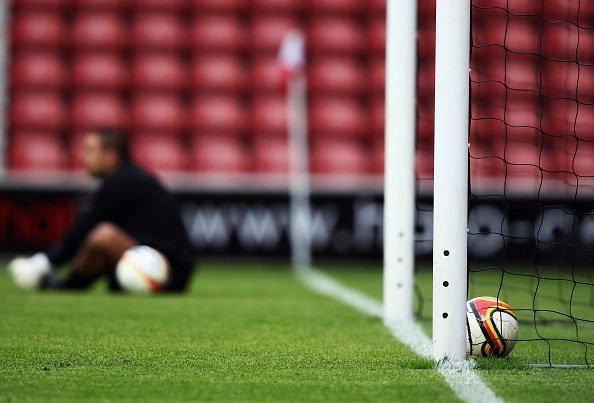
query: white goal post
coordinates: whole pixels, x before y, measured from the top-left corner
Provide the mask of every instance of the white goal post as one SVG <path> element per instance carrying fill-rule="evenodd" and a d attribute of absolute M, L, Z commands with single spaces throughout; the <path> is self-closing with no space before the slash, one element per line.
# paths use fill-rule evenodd
<path fill-rule="evenodd" d="M 467 239 L 468 181 L 469 76 L 470 34 L 470 2 L 466 0 L 452 0 L 447 2 L 437 0 L 436 20 L 436 82 L 435 105 L 434 204 L 433 289 L 433 355 L 435 360 L 464 361 L 466 357 Z M 386 67 L 386 105 L 384 219 L 384 322 L 413 321 L 414 273 L 415 161 L 417 46 L 417 1 L 396 0 L 387 2 Z"/>

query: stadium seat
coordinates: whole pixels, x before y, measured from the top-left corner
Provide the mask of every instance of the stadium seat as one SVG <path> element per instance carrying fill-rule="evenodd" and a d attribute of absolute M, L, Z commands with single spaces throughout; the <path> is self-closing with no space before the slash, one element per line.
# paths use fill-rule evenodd
<path fill-rule="evenodd" d="M 11 2 L 13 6 L 17 9 L 36 10 L 60 10 L 69 7 L 69 0 L 12 0 Z"/>
<path fill-rule="evenodd" d="M 253 147 L 254 170 L 259 173 L 277 173 L 275 174 L 286 173 L 289 171 L 289 151 L 287 137 L 269 136 L 259 136 L 254 138 Z"/>
<path fill-rule="evenodd" d="M 127 2 L 120 0 L 75 0 L 74 2 L 77 9 L 86 11 L 105 10 L 115 11 L 124 8 Z"/>
<path fill-rule="evenodd" d="M 33 89 L 56 88 L 63 88 L 67 83 L 68 77 L 65 63 L 57 53 L 49 52 L 23 52 L 16 55 L 12 63 L 10 78 L 10 82 L 12 86 L 22 89 L 27 88 Z"/>
<path fill-rule="evenodd" d="M 194 61 L 192 67 L 192 81 L 194 86 L 202 91 L 220 91 L 233 92 L 245 89 L 249 83 L 245 67 L 242 64 L 241 60 L 235 56 L 231 55 L 206 55 L 198 56 Z"/>
<path fill-rule="evenodd" d="M 360 52 L 366 47 L 365 38 L 361 27 L 353 19 L 337 17 L 329 17 L 325 18 L 316 18 L 312 20 L 309 26 L 307 37 L 308 45 L 312 52 L 327 53 L 342 53 L 351 54 Z"/>
<path fill-rule="evenodd" d="M 372 163 L 372 172 L 376 174 L 383 175 L 385 168 L 385 148 L 384 139 L 382 138 L 374 141 L 372 145 L 373 148 L 372 151 L 373 158 Z"/>
<path fill-rule="evenodd" d="M 194 99 L 192 110 L 192 127 L 199 132 L 238 134 L 245 130 L 247 121 L 245 108 L 239 98 L 234 96 L 214 95 L 212 96 L 199 96 Z"/>
<path fill-rule="evenodd" d="M 356 59 L 347 57 L 335 58 L 325 58 L 312 59 L 308 73 L 308 80 L 309 88 L 318 95 L 327 94 L 357 94 L 365 90 L 368 83 L 361 67 L 357 64 Z"/>
<path fill-rule="evenodd" d="M 127 128 L 129 123 L 129 115 L 125 104 L 121 98 L 115 94 L 93 93 L 85 93 L 74 96 L 72 107 L 72 121 L 73 127 L 78 133 L 86 130 L 104 127 L 119 128 Z"/>
<path fill-rule="evenodd" d="M 64 170 L 67 166 L 67 157 L 57 133 L 47 132 L 18 132 L 13 133 L 9 140 L 9 165 L 12 170 L 19 171 L 35 171 L 42 173 L 49 171 Z"/>
<path fill-rule="evenodd" d="M 176 14 L 172 13 L 152 12 L 154 13 L 139 13 L 135 15 L 132 26 L 132 36 L 134 45 L 136 49 L 147 50 L 172 50 L 182 48 L 186 43 L 187 35 L 183 24 Z"/>
<path fill-rule="evenodd" d="M 266 13 L 296 13 L 300 11 L 304 8 L 303 0 L 252 0 L 251 5 L 252 9 L 257 12 Z"/>
<path fill-rule="evenodd" d="M 385 16 L 379 16 L 372 19 L 370 24 L 369 33 L 369 45 L 372 51 L 380 54 L 384 54 L 386 49 L 386 20 Z"/>
<path fill-rule="evenodd" d="M 167 133 L 159 133 L 141 134 L 137 133 L 132 137 L 131 146 L 132 155 L 135 161 L 146 168 L 150 171 L 156 173 L 164 173 L 177 172 L 185 170 L 187 166 L 187 157 L 185 149 L 178 138 L 168 136 Z"/>
<path fill-rule="evenodd" d="M 386 63 L 384 58 L 373 58 L 371 64 L 369 74 L 369 79 L 372 91 L 376 94 L 384 94 L 385 90 L 385 65 Z"/>
<path fill-rule="evenodd" d="M 377 98 L 373 99 L 370 116 L 370 126 L 372 134 L 375 136 L 381 137 L 384 136 L 385 128 L 385 103 L 383 98 Z"/>
<path fill-rule="evenodd" d="M 368 155 L 363 151 L 363 147 L 357 140 L 340 138 L 319 138 L 313 140 L 311 154 L 311 162 L 310 166 L 313 173 L 322 174 L 355 175 L 367 174 L 371 165 Z"/>
<path fill-rule="evenodd" d="M 542 115 L 540 123 L 540 126 L 545 133 L 549 135 L 556 136 L 574 135 L 574 126 L 575 120 L 578 110 L 578 106 L 576 101 L 571 99 L 564 99 L 544 98 L 540 100 L 542 107 Z"/>
<path fill-rule="evenodd" d="M 588 140 L 594 140 L 594 104 L 585 105 L 587 104 L 583 104 L 578 106 L 577 116 L 575 116 L 575 133 L 578 138 Z"/>
<path fill-rule="evenodd" d="M 67 123 L 67 112 L 62 99 L 58 93 L 52 92 L 19 92 L 13 98 L 11 104 L 11 122 L 13 127 L 19 129 L 48 130 L 58 130 L 64 128 Z"/>
<path fill-rule="evenodd" d="M 137 56 L 132 65 L 132 79 L 133 83 L 137 88 L 145 90 L 174 90 L 183 89 L 187 84 L 187 75 L 184 64 L 175 56 L 171 55 L 149 54 L 145 54 Z"/>
<path fill-rule="evenodd" d="M 420 60 L 435 60 L 435 32 L 434 28 L 430 29 L 420 29 L 417 34 L 418 36 L 417 45 L 418 43 L 418 54 Z"/>
<path fill-rule="evenodd" d="M 417 140 L 419 144 L 433 144 L 434 134 L 434 122 L 433 118 L 429 119 L 425 118 L 426 119 L 421 118 L 417 119 Z M 423 111 L 420 108 L 419 111 Z"/>
<path fill-rule="evenodd" d="M 287 135 L 288 125 L 288 114 L 286 97 L 280 96 L 260 96 L 254 100 L 253 105 L 252 125 L 255 136 L 267 136 L 274 135 L 282 137 Z"/>
<path fill-rule="evenodd" d="M 539 105 L 540 101 L 537 93 L 526 91 L 508 91 L 507 97 L 505 100 L 504 118 L 505 123 L 511 126 L 518 126 L 539 127 Z"/>
<path fill-rule="evenodd" d="M 251 67 L 251 83 L 255 91 L 259 92 L 263 91 L 268 92 L 280 92 L 285 86 L 285 76 L 282 67 L 281 67 L 277 58 L 268 56 L 270 57 L 260 57 L 253 60 Z"/>
<path fill-rule="evenodd" d="M 540 77 L 539 67 L 540 57 L 536 55 L 528 54 L 517 54 L 513 52 L 508 52 L 507 59 L 507 65 L 505 77 L 507 86 L 512 89 L 516 90 L 537 91 L 539 87 Z"/>
<path fill-rule="evenodd" d="M 477 47 L 472 49 L 471 66 L 471 80 L 478 82 L 479 81 L 488 81 L 486 80 L 505 82 L 506 62 L 506 51 L 504 47 L 500 46 L 485 46 L 483 47 Z M 513 55 L 511 51 L 509 55 Z"/>
<path fill-rule="evenodd" d="M 367 127 L 366 124 L 366 115 L 354 98 L 340 97 L 342 98 L 329 98 L 317 99 L 312 102 L 310 112 L 309 119 L 311 131 L 314 135 L 320 136 L 333 135 L 350 137 L 362 135 Z"/>
<path fill-rule="evenodd" d="M 193 5 L 193 8 L 198 12 L 209 13 L 213 12 L 217 13 L 238 12 L 242 11 L 246 7 L 245 0 L 192 0 L 190 1 Z"/>
<path fill-rule="evenodd" d="M 358 0 L 308 0 L 308 7 L 311 13 L 315 15 L 326 14 L 332 15 L 349 14 L 353 14 L 365 11 L 365 2 Z"/>
<path fill-rule="evenodd" d="M 121 48 L 128 44 L 128 32 L 126 26 L 118 14 L 110 12 L 90 12 L 86 13 L 81 13 L 75 16 L 73 22 L 73 26 L 71 35 L 74 46 L 85 51 L 104 49 L 108 50 Z"/>
<path fill-rule="evenodd" d="M 386 11 L 386 1 L 384 0 L 370 0 L 366 2 L 368 6 L 370 11 L 374 13 L 381 14 L 385 13 Z"/>
<path fill-rule="evenodd" d="M 550 59 L 562 61 L 578 61 L 581 63 L 591 65 L 594 61 L 594 32 L 573 25 L 568 23 L 559 23 L 545 22 L 542 31 L 542 55 Z"/>
<path fill-rule="evenodd" d="M 191 38 L 193 46 L 197 49 L 204 50 L 210 50 L 218 52 L 227 51 L 236 51 L 244 48 L 246 43 L 246 33 L 241 23 L 237 18 L 232 16 L 212 15 L 206 16 L 198 16 L 194 21 L 192 25 L 192 33 Z"/>
<path fill-rule="evenodd" d="M 66 37 L 65 29 L 65 25 L 60 17 L 60 14 L 52 12 L 23 12 L 14 15 L 11 25 L 11 32 L 10 37 L 13 44 L 18 48 L 22 49 L 35 47 L 50 48 L 56 48 L 61 46 Z"/>
<path fill-rule="evenodd" d="M 69 166 L 72 170 L 81 172 L 85 170 L 85 166 L 83 161 L 84 139 L 84 132 L 78 132 L 73 135 L 69 140 L 68 145 L 69 160 L 70 162 Z"/>
<path fill-rule="evenodd" d="M 564 97 L 571 98 L 575 97 L 577 92 L 577 98 L 580 102 L 590 104 L 594 103 L 594 66 L 579 65 L 574 62 L 568 62 L 550 61 L 546 60 L 542 62 L 542 74 L 541 87 L 543 94 L 552 97 Z"/>
<path fill-rule="evenodd" d="M 121 57 L 116 54 L 108 53 L 84 53 L 74 56 L 72 78 L 74 86 L 78 89 L 86 89 L 117 90 L 126 87 L 128 83 L 128 74 L 127 67 Z"/>
<path fill-rule="evenodd" d="M 144 94 L 138 94 L 135 98 L 132 107 L 132 120 L 135 131 L 152 132 L 162 132 L 170 134 L 177 134 L 186 127 L 186 112 L 183 105 L 178 97 L 174 95 Z"/>
<path fill-rule="evenodd" d="M 430 61 L 419 62 L 418 67 L 418 73 L 417 80 L 418 90 L 420 94 L 429 93 L 433 94 L 435 86 L 435 66 L 434 59 Z"/>
<path fill-rule="evenodd" d="M 298 24 L 296 20 L 288 16 L 258 16 L 252 21 L 251 28 L 251 44 L 252 48 L 258 51 L 278 52 L 281 43 L 285 35 L 289 32 L 298 28 Z"/>
<path fill-rule="evenodd" d="M 591 185 L 594 181 L 594 144 L 591 142 L 580 142 L 576 149 L 569 153 L 567 159 L 572 162 L 569 166 L 574 175 L 580 176 L 580 181 L 585 181 Z"/>
<path fill-rule="evenodd" d="M 136 10 L 143 11 L 147 10 L 156 11 L 181 11 L 185 10 L 187 1 L 185 0 L 134 0 L 134 5 Z"/>
<path fill-rule="evenodd" d="M 434 157 L 432 149 L 418 148 L 415 152 L 416 156 L 415 161 L 416 175 L 419 180 L 428 179 L 434 178 L 434 173 L 433 169 L 434 163 L 433 159 Z"/>
<path fill-rule="evenodd" d="M 247 167 L 247 160 L 246 153 L 239 139 L 233 136 L 226 136 L 201 134 L 193 139 L 191 146 L 191 169 L 195 171 L 206 173 L 237 173 L 246 171 Z"/>

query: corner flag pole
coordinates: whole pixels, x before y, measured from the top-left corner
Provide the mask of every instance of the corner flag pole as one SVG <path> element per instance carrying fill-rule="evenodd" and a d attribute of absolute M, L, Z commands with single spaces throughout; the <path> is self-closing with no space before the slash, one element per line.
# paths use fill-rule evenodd
<path fill-rule="evenodd" d="M 293 268 L 308 268 L 311 264 L 310 228 L 311 222 L 310 199 L 309 162 L 307 116 L 306 79 L 304 69 L 305 60 L 303 35 L 297 31 L 290 31 L 285 37 L 281 45 L 279 56 L 280 62 L 288 78 L 287 99 L 289 143 L 290 179 L 290 238 Z"/>

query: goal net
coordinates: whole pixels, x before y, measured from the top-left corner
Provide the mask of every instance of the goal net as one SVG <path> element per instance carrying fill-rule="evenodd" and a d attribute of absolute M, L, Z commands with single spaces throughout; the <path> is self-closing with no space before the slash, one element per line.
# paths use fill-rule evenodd
<path fill-rule="evenodd" d="M 547 366 L 594 366 L 594 2 L 582 0 L 471 0 L 470 54 L 468 226 L 468 279 L 467 298 L 492 295 L 508 303 L 516 310 L 520 324 L 519 340 L 512 356 L 514 362 Z M 417 276 L 428 276 L 421 268 L 427 267 L 433 241 L 431 227 L 434 222 L 430 196 L 433 177 L 435 65 L 435 1 L 419 1 L 418 36 L 418 55 L 416 171 L 417 184 L 416 233 Z M 417 313 L 426 317 L 431 312 L 426 308 L 433 303 L 430 290 L 417 290 Z"/>
<path fill-rule="evenodd" d="M 594 2 L 581 0 L 515 1 L 473 0 L 472 7 L 470 95 L 470 197 L 468 246 L 469 258 L 469 297 L 484 295 L 497 296 L 515 307 L 521 326 L 517 355 L 529 361 L 550 365 L 580 364 L 590 366 L 594 364 L 594 69 Z"/>

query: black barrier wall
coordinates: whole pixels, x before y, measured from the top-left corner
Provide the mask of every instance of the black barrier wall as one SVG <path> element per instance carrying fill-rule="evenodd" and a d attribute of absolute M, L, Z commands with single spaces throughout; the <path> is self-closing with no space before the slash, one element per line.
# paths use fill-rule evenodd
<path fill-rule="evenodd" d="M 594 253 L 594 208 L 591 200 L 568 202 L 561 200 L 507 200 L 475 198 L 471 203 L 469 217 L 469 254 L 471 258 L 492 260 L 500 258 L 533 259 L 542 256 L 547 262 L 592 260 Z M 197 254 L 204 256 L 285 258 L 289 256 L 289 217 L 288 198 L 286 194 L 214 194 L 183 192 L 177 194 L 184 221 Z M 328 258 L 358 258 L 380 261 L 382 255 L 383 233 L 383 206 L 381 194 L 342 194 L 316 194 L 312 196 L 311 239 L 314 256 Z M 86 198 L 84 193 L 71 191 L 35 191 L 3 190 L 0 196 L 0 253 L 28 253 L 45 248 L 61 236 Z M 432 250 L 432 229 L 433 219 L 431 198 L 419 200 L 416 221 L 416 254 L 422 258 L 429 258 Z"/>

